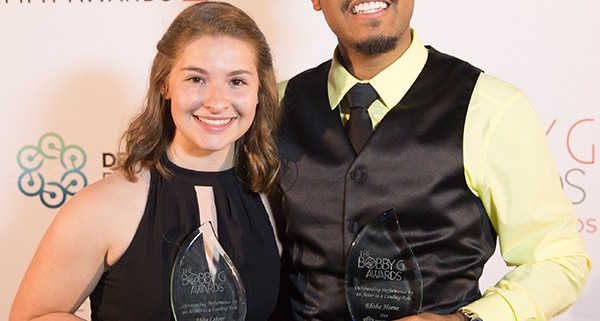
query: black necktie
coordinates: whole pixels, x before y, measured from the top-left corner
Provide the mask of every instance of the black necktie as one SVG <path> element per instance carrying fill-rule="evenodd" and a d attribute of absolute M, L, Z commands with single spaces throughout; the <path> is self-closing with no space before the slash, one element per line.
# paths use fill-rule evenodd
<path fill-rule="evenodd" d="M 367 110 L 372 103 L 377 99 L 378 95 L 377 93 L 371 85 L 367 83 L 358 83 L 352 87 L 346 95 L 350 110 L 350 117 L 346 125 L 346 131 L 352 145 L 357 153 L 359 153 L 372 132 L 372 125 L 370 117 Z"/>

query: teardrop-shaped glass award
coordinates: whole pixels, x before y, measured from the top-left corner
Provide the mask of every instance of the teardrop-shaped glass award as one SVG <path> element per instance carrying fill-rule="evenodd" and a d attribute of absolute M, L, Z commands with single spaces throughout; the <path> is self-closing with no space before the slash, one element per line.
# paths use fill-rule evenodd
<path fill-rule="evenodd" d="M 191 233 L 184 242 L 175 260 L 171 276 L 171 306 L 176 321 L 216 320 L 236 321 L 245 319 L 246 311 L 246 297 L 243 284 L 235 267 L 219 243 L 210 222 L 203 224 Z"/>
<path fill-rule="evenodd" d="M 352 245 L 347 260 L 345 280 L 346 299 L 351 316 L 354 321 L 377 321 L 392 320 L 420 313 L 422 304 L 423 286 L 421 273 L 416 258 L 401 231 L 395 209 L 392 208 L 374 218 L 360 231 Z"/>

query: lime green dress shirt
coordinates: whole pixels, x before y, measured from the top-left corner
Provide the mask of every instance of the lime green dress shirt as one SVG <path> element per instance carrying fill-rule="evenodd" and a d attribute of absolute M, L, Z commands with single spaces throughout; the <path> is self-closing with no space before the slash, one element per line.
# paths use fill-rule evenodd
<path fill-rule="evenodd" d="M 464 131 L 464 172 L 467 183 L 474 195 L 480 198 L 497 232 L 502 256 L 507 265 L 515 267 L 494 286 L 486 290 L 482 298 L 468 305 L 469 309 L 476 312 L 484 321 L 504 321 L 547 320 L 565 311 L 580 296 L 591 267 L 591 263 L 584 242 L 577 229 L 577 219 L 574 207 L 562 190 L 558 173 L 549 150 L 543 128 L 534 109 L 522 92 L 508 83 L 482 72 L 477 82 L 467 112 Z M 369 107 L 374 129 L 390 109 L 397 105 L 415 81 L 425 64 L 429 53 L 413 30 L 413 40 L 408 50 L 391 65 L 369 80 L 357 80 L 340 63 L 339 59 L 334 55 L 328 79 L 328 91 L 330 106 L 334 110 L 339 104 L 343 123 L 347 118 L 347 109 L 341 99 L 356 82 L 369 82 L 376 90 L 380 97 Z M 281 82 L 280 94 L 284 93 L 287 82 Z"/>

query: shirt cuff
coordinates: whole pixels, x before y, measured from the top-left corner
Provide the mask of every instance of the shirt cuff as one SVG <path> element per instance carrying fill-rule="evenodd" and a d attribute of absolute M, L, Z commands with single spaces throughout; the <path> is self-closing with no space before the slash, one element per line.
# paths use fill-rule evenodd
<path fill-rule="evenodd" d="M 479 315 L 482 320 L 489 321 L 516 321 L 516 319 L 512 307 L 502 295 L 496 292 L 489 292 L 483 297 L 465 306 L 465 308 L 473 311 Z"/>

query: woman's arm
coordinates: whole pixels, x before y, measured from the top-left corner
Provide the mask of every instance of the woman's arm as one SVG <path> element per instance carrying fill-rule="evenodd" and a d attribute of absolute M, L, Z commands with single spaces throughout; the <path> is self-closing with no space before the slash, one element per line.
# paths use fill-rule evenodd
<path fill-rule="evenodd" d="M 79 192 L 61 208 L 43 237 L 26 272 L 15 298 L 9 317 L 9 321 L 34 320 L 82 320 L 73 314 L 94 289 L 104 270 L 110 265 L 114 264 L 129 245 L 141 218 L 146 200 L 146 182 L 142 179 L 135 183 L 128 182 L 120 174 L 114 174 L 88 186 Z"/>

